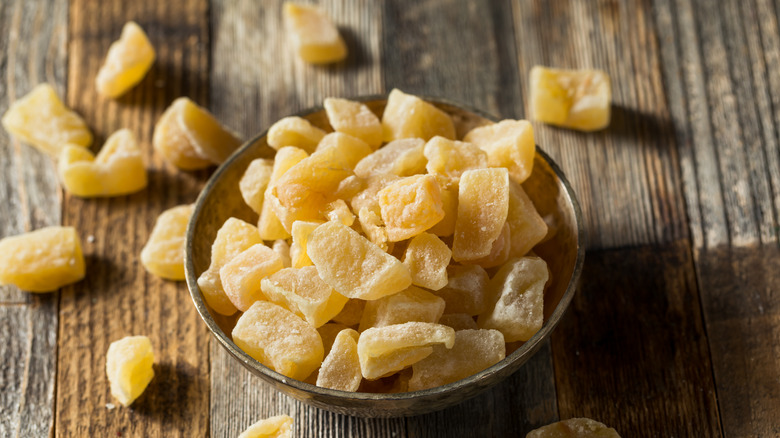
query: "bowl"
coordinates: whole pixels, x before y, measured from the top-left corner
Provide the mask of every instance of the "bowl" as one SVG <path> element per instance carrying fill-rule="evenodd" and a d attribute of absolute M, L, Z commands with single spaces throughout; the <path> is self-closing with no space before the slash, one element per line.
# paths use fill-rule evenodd
<path fill-rule="evenodd" d="M 354 393 L 323 388 L 286 377 L 261 364 L 235 345 L 230 336 L 238 315 L 227 317 L 214 312 L 206 303 L 197 283 L 198 276 L 209 267 L 212 243 L 221 225 L 231 216 L 256 224 L 257 216 L 244 202 L 238 188 L 239 181 L 250 162 L 257 158 L 273 158 L 275 151 L 268 146 L 265 132 L 247 142 L 216 170 L 199 196 L 187 230 L 185 260 L 186 280 L 194 305 L 211 333 L 226 350 L 247 369 L 280 391 L 310 405 L 337 413 L 363 417 L 392 417 L 416 415 L 443 409 L 463 401 L 501 382 L 521 367 L 539 348 L 556 326 L 573 298 L 584 259 L 584 232 L 580 210 L 574 194 L 559 167 L 537 145 L 533 173 L 523 185 L 539 212 L 555 231 L 549 239 L 535 247 L 534 251 L 546 261 L 552 275 L 544 299 L 544 322 L 542 328 L 528 341 L 520 345 L 502 361 L 474 375 L 456 382 L 430 389 L 403 393 Z M 495 122 L 491 117 L 460 105 L 435 99 L 424 98 L 452 116 L 459 139 L 472 128 Z M 331 131 L 324 109 L 317 107 L 297 114 L 327 131 Z M 386 103 L 386 96 L 358 98 L 377 114 L 381 114 Z"/>

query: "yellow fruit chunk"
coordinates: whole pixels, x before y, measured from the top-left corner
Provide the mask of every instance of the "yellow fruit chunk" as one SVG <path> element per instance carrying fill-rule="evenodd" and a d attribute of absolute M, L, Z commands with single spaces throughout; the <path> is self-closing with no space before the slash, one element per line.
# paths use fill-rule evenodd
<path fill-rule="evenodd" d="M 436 323 L 442 315 L 445 307 L 444 300 L 429 292 L 419 288 L 412 286 L 403 291 L 376 300 L 367 302 L 361 319 L 359 328 L 361 332 L 373 327 L 381 327 L 415 321 Z"/>
<path fill-rule="evenodd" d="M 432 346 L 442 344 L 447 348 L 452 348 L 455 340 L 455 331 L 451 328 L 439 324 L 423 322 L 408 322 L 406 323 L 368 329 L 361 333 L 358 342 L 358 353 L 363 377 L 367 379 L 376 379 L 403 369 L 421 360 L 430 354 L 433 350 Z"/>
<path fill-rule="evenodd" d="M 341 323 L 329 322 L 317 328 L 317 330 L 321 337 L 324 346 L 325 356 L 327 356 L 331 350 L 336 337 L 341 331 L 350 328 L 346 325 Z"/>
<path fill-rule="evenodd" d="M 311 124 L 308 120 L 295 116 L 283 118 L 272 125 L 267 134 L 267 142 L 269 146 L 277 150 L 286 146 L 291 146 L 299 148 L 308 153 L 314 152 L 322 138 L 326 135 L 325 131 Z"/>
<path fill-rule="evenodd" d="M 460 330 L 455 332 L 455 341 L 453 346 L 449 349 L 439 346 L 433 347 L 433 353 L 424 359 L 412 365 L 413 374 L 408 383 L 408 391 L 414 391 L 432 388 L 454 382 L 477 373 L 497 363 L 505 358 L 505 344 L 503 335 L 497 330 Z"/>
<path fill-rule="evenodd" d="M 464 171 L 471 169 L 479 169 L 486 168 L 488 164 L 488 158 L 486 153 L 477 146 L 471 143 L 450 140 L 442 137 L 437 136 L 428 141 L 424 148 L 424 154 L 427 160 L 426 168 L 429 173 L 443 176 L 450 180 L 457 181 Z"/>
<path fill-rule="evenodd" d="M 382 144 L 382 126 L 378 117 L 365 105 L 359 102 L 336 98 L 326 98 L 324 102 L 324 106 L 329 121 L 335 131 L 344 133 L 360 139 L 367 143 L 372 149 L 376 149 Z"/>
<path fill-rule="evenodd" d="M 124 406 L 128 406 L 141 395 L 154 376 L 153 366 L 154 362 L 154 355 L 151 342 L 147 336 L 127 336 L 110 344 L 106 357 L 106 371 L 112 395 Z"/>
<path fill-rule="evenodd" d="M 487 306 L 489 277 L 486 271 L 481 267 L 477 265 L 451 265 L 447 267 L 448 278 L 448 282 L 446 286 L 433 293 L 446 301 L 445 313 L 464 313 L 470 315 L 477 315 L 485 311 Z"/>
<path fill-rule="evenodd" d="M 291 252 L 292 268 L 300 268 L 312 265 L 313 263 L 307 253 L 307 246 L 310 233 L 323 222 L 317 222 L 295 221 L 292 227 L 292 241 Z"/>
<path fill-rule="evenodd" d="M 442 208 L 444 212 L 444 218 L 428 230 L 432 234 L 443 237 L 450 236 L 454 233 L 457 216 L 458 202 L 458 189 L 451 189 L 441 188 L 440 184 L 440 190 L 442 202 Z"/>
<path fill-rule="evenodd" d="M 457 331 L 462 330 L 478 329 L 478 325 L 471 315 L 464 313 L 453 313 L 449 314 L 443 314 L 437 323 L 448 326 L 452 328 Z"/>
<path fill-rule="evenodd" d="M 467 263 L 479 265 L 485 268 L 489 268 L 503 265 L 510 257 L 511 245 L 511 233 L 509 223 L 505 222 L 500 234 L 493 242 L 490 253 L 486 256 L 482 258 L 468 261 Z"/>
<path fill-rule="evenodd" d="M 38 85 L 25 96 L 12 104 L 2 118 L 2 125 L 8 132 L 52 157 L 58 157 L 64 145 L 69 144 L 87 147 L 91 145 L 93 138 L 91 133 L 83 119 L 77 114 L 66 107 L 59 98 L 51 85 L 45 83 Z"/>
<path fill-rule="evenodd" d="M 347 48 L 336 27 L 326 13 L 316 6 L 298 4 L 286 2 L 283 9 L 283 17 L 288 34 L 295 51 L 304 61 L 314 64 L 326 64 L 341 61 L 347 57 Z"/>
<path fill-rule="evenodd" d="M 521 183 L 527 179 L 532 172 L 535 153 L 535 145 L 532 125 L 527 120 L 504 120 L 498 123 L 475 128 L 465 135 L 464 141 L 476 144 L 487 153 L 488 165 L 492 167 L 504 167 L 508 169 L 510 177 L 516 182 Z"/>
<path fill-rule="evenodd" d="M 362 380 L 362 376 L 359 359 L 357 351 L 357 341 L 360 335 L 354 330 L 350 329 L 346 329 L 339 332 L 335 339 L 330 352 L 323 362 L 316 382 L 317 386 L 333 389 L 351 392 L 357 391 Z"/>
<path fill-rule="evenodd" d="M 101 67 L 96 76 L 96 85 L 98 93 L 106 97 L 115 98 L 120 96 L 141 81 L 153 64 L 156 56 L 155 51 L 143 29 L 134 22 L 130 21 L 124 25 L 120 38 L 110 45 L 105 62 Z"/>
<path fill-rule="evenodd" d="M 268 240 L 285 239 L 290 237 L 290 233 L 283 227 L 277 215 L 274 210 L 271 190 L 275 183 L 280 179 L 282 175 L 299 162 L 308 157 L 308 153 L 301 149 L 296 147 L 282 147 L 277 152 L 274 161 L 272 174 L 265 192 L 262 206 L 258 222 L 258 228 L 260 234 L 264 240 Z"/>
<path fill-rule="evenodd" d="M 282 269 L 284 264 L 278 254 L 270 248 L 260 242 L 241 252 L 220 268 L 219 274 L 226 295 L 238 310 L 245 311 L 256 301 L 266 298 L 261 289 L 261 280 Z"/>
<path fill-rule="evenodd" d="M 146 270 L 155 275 L 172 280 L 185 280 L 184 266 L 185 236 L 188 223 L 193 210 L 193 205 L 180 205 L 167 210 L 159 215 L 149 238 L 140 255 L 141 261 Z"/>
<path fill-rule="evenodd" d="M 176 100 L 161 116 L 155 126 L 152 141 L 153 146 L 156 152 L 163 156 L 164 159 L 176 167 L 183 170 L 194 170 L 208 167 L 213 164 L 210 160 L 198 153 L 194 148 L 189 138 L 180 123 L 178 115 L 181 111 L 181 107 L 185 104 L 183 100 Z"/>
<path fill-rule="evenodd" d="M 389 248 L 388 243 L 388 236 L 387 231 L 380 217 L 374 212 L 365 207 L 360 210 L 358 215 L 359 223 L 363 232 L 369 240 L 383 250 L 387 252 Z"/>
<path fill-rule="evenodd" d="M 348 200 L 353 211 L 359 212 L 364 208 L 375 213 L 379 214 L 380 210 L 377 198 L 377 193 L 391 183 L 400 179 L 399 177 L 392 174 L 385 174 L 377 176 L 371 176 L 361 180 L 362 183 L 358 192 Z"/>
<path fill-rule="evenodd" d="M 242 197 L 248 206 L 257 213 L 261 215 L 264 195 L 270 181 L 273 172 L 274 160 L 270 159 L 255 159 L 248 166 L 239 183 L 239 187 Z"/>
<path fill-rule="evenodd" d="M 347 226 L 352 226 L 355 220 L 355 215 L 351 211 L 346 203 L 343 199 L 337 199 L 325 206 L 325 214 L 328 220 L 336 220 Z"/>
<path fill-rule="evenodd" d="M 424 153 L 425 142 L 421 139 L 417 138 L 406 138 L 392 141 L 364 158 L 355 166 L 354 171 L 356 175 L 362 178 L 368 178 L 371 176 L 379 176 L 385 174 L 391 174 L 399 176 L 408 176 L 425 172 L 426 160 Z"/>
<path fill-rule="evenodd" d="M 253 424 L 239 435 L 238 438 L 292 438 L 292 432 L 293 418 L 286 415 L 280 415 L 261 420 Z"/>
<path fill-rule="evenodd" d="M 599 70 L 571 70 L 555 69 L 536 66 L 531 69 L 530 78 L 530 100 L 531 112 L 534 119 L 542 122 L 582 131 L 594 131 L 602 129 L 609 125 L 610 117 L 611 93 L 610 77 L 604 72 Z"/>
<path fill-rule="evenodd" d="M 127 129 L 121 129 L 110 136 L 96 157 L 88 150 L 79 146 L 66 145 L 60 154 L 58 166 L 58 173 L 65 189 L 70 194 L 81 197 L 105 197 L 116 196 L 136 192 L 146 187 L 147 183 L 147 173 L 138 143 L 131 131 Z"/>
<path fill-rule="evenodd" d="M 510 228 L 510 238 L 511 242 L 510 257 L 521 257 L 525 255 L 538 243 L 542 241 L 547 234 L 548 230 L 547 224 L 537 211 L 529 197 L 523 189 L 521 185 L 512 182 L 510 183 L 509 200 L 507 222 Z"/>
<path fill-rule="evenodd" d="M 299 269 L 293 268 L 283 269 L 265 278 L 260 281 L 262 291 L 268 300 L 282 306 L 304 319 L 315 328 L 319 328 L 338 314 L 342 310 L 348 299 L 334 290 L 320 278 L 316 266 L 308 266 Z"/>
<path fill-rule="evenodd" d="M 392 183 L 378 192 L 378 200 L 381 211 L 381 216 L 387 228 L 388 240 L 392 242 L 404 240 L 417 235 L 433 226 L 444 218 L 440 189 L 435 177 L 431 175 L 414 175 Z"/>
<path fill-rule="evenodd" d="M 69 227 L 52 226 L 19 235 L 6 237 L 0 240 L 0 284 L 12 284 L 23 290 L 31 292 L 47 292 L 56 290 L 63 286 L 83 279 L 85 275 L 85 264 L 82 252 L 80 240 L 75 228 Z"/>
<path fill-rule="evenodd" d="M 359 325 L 367 301 L 360 299 L 349 299 L 340 313 L 332 318 L 333 322 L 342 324 L 350 327 Z"/>
<path fill-rule="evenodd" d="M 594 420 L 587 418 L 574 418 L 550 424 L 534 430 L 527 434 L 525 438 L 621 438 L 616 430 Z"/>
<path fill-rule="evenodd" d="M 481 328 L 498 330 L 504 335 L 506 342 L 527 341 L 540 329 L 543 323 L 543 302 L 544 288 L 549 276 L 547 265 L 543 259 L 536 257 L 526 257 L 511 260 L 505 264 L 491 281 L 489 286 L 494 304 L 488 311 L 480 315 L 477 322 Z"/>
<path fill-rule="evenodd" d="M 451 257 L 451 251 L 447 245 L 434 235 L 425 232 L 411 239 L 404 254 L 403 262 L 409 270 L 412 276 L 412 284 L 432 290 L 438 290 L 447 285 L 448 281 L 447 270 Z"/>
<path fill-rule="evenodd" d="M 464 171 L 459 182 L 458 211 L 452 249 L 452 256 L 455 261 L 475 260 L 489 255 L 494 241 L 498 238 L 503 228 L 508 214 L 509 184 L 508 173 L 505 168 L 491 168 Z"/>
<path fill-rule="evenodd" d="M 286 240 L 282 239 L 277 239 L 272 245 L 273 251 L 277 253 L 281 260 L 284 267 L 288 268 L 292 266 L 290 253 L 291 249 L 289 244 Z"/>
<path fill-rule="evenodd" d="M 404 93 L 397 89 L 393 89 L 388 96 L 387 104 L 382 117 L 383 139 L 388 142 L 394 140 L 404 138 L 422 138 L 425 142 L 438 135 L 450 139 L 455 139 L 455 130 L 453 122 L 448 114 L 416 96 Z"/>
<path fill-rule="evenodd" d="M 232 332 L 233 340 L 237 346 L 259 362 L 277 372 L 294 379 L 303 380 L 319 367 L 324 357 L 324 351 L 321 339 L 316 329 L 293 313 L 276 304 L 265 301 L 257 301 L 239 318 Z"/>
<path fill-rule="evenodd" d="M 338 292 L 347 297 L 373 300 L 399 292 L 411 286 L 411 276 L 408 269 L 397 259 L 385 252 L 352 229 L 338 222 L 331 221 L 316 228 L 309 236 L 307 251 L 309 256 L 318 270 L 320 277 Z"/>

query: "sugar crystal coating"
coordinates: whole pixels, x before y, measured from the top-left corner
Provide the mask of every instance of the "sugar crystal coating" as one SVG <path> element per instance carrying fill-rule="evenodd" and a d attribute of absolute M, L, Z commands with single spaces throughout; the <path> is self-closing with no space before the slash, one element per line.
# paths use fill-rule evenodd
<path fill-rule="evenodd" d="M 345 329 L 338 333 L 333 343 L 331 351 L 324 360 L 319 371 L 318 377 L 316 382 L 317 386 L 351 392 L 357 391 L 362 380 L 362 376 L 359 358 L 357 350 L 357 342 L 359 335 L 355 330 L 349 329 Z"/>
<path fill-rule="evenodd" d="M 431 174 L 440 175 L 454 181 L 458 180 L 464 171 L 472 169 L 479 169 L 486 168 L 488 164 L 488 157 L 486 153 L 477 146 L 471 143 L 456 141 L 438 136 L 428 141 L 424 148 L 424 154 L 427 160 L 426 169 Z"/>
<path fill-rule="evenodd" d="M 280 255 L 262 243 L 257 243 L 238 254 L 220 268 L 219 274 L 226 295 L 238 310 L 245 311 L 256 301 L 266 298 L 261 289 L 261 280 L 284 268 Z"/>
<path fill-rule="evenodd" d="M 286 1 L 283 8 L 283 19 L 291 42 L 297 53 L 304 61 L 315 64 L 326 64 L 340 61 L 347 57 L 347 49 L 346 45 L 329 16 L 321 9 L 315 6 L 298 4 Z"/>
<path fill-rule="evenodd" d="M 387 228 L 388 240 L 394 242 L 413 237 L 430 228 L 444 218 L 440 189 L 435 177 L 431 175 L 416 175 L 404 178 L 390 184 L 378 192 L 378 199 L 382 219 Z"/>
<path fill-rule="evenodd" d="M 425 143 L 422 139 L 416 138 L 406 138 L 392 141 L 372 153 L 364 158 L 355 166 L 354 171 L 356 175 L 362 178 L 367 178 L 371 176 L 378 176 L 386 174 L 391 174 L 399 176 L 409 176 L 415 174 L 425 172 L 426 159 L 424 155 L 424 149 Z"/>
<path fill-rule="evenodd" d="M 155 51 L 143 29 L 134 22 L 130 21 L 124 25 L 120 38 L 110 45 L 105 62 L 97 73 L 95 81 L 98 93 L 104 96 L 114 98 L 119 97 L 142 80 L 153 64 L 156 56 Z"/>
<path fill-rule="evenodd" d="M 436 323 L 442 315 L 446 304 L 443 299 L 429 292 L 414 286 L 411 286 L 403 291 L 375 300 L 367 302 L 361 319 L 359 328 L 361 332 L 373 327 L 380 327 L 414 321 Z"/>
<path fill-rule="evenodd" d="M 507 168 L 511 179 L 520 184 L 532 174 L 535 151 L 535 145 L 532 126 L 527 120 L 502 120 L 500 122 L 475 128 L 465 135 L 464 141 L 474 143 L 487 153 L 488 165 L 492 167 L 503 167 Z"/>
<path fill-rule="evenodd" d="M 154 362 L 154 355 L 151 342 L 147 336 L 128 336 L 111 343 L 106 355 L 106 371 L 112 395 L 124 406 L 128 406 L 140 396 L 154 376 L 153 366 Z"/>
<path fill-rule="evenodd" d="M 334 98 L 326 98 L 324 102 L 324 107 L 331 125 L 337 132 L 341 132 L 359 138 L 365 142 L 373 149 L 377 149 L 382 144 L 382 127 L 379 118 L 364 104 L 346 99 Z"/>
<path fill-rule="evenodd" d="M 449 247 L 436 236 L 429 233 L 424 232 L 411 239 L 404 254 L 403 263 L 408 267 L 412 277 L 412 284 L 432 290 L 438 290 L 447 285 L 448 281 L 447 268 L 451 259 L 451 251 Z"/>
<path fill-rule="evenodd" d="M 246 170 L 239 183 L 239 189 L 244 200 L 256 213 L 260 214 L 262 211 L 262 207 L 264 199 L 264 195 L 272 176 L 273 170 L 274 160 L 258 158 L 252 161 Z"/>
<path fill-rule="evenodd" d="M 269 129 L 267 137 L 268 145 L 277 150 L 286 146 L 291 146 L 299 148 L 308 153 L 313 153 L 318 144 L 326 134 L 325 131 L 315 126 L 307 120 L 296 116 L 292 116 L 283 118 L 272 125 Z"/>
<path fill-rule="evenodd" d="M 452 120 L 448 114 L 416 96 L 404 93 L 396 88 L 389 93 L 386 107 L 382 116 L 383 140 L 390 141 L 405 138 L 422 138 L 425 142 L 437 135 L 450 139 L 455 139 L 455 128 Z"/>
<path fill-rule="evenodd" d="M 530 105 L 533 118 L 542 122 L 583 131 L 593 131 L 602 129 L 608 126 L 610 119 L 611 91 L 610 78 L 605 72 L 598 70 L 573 70 L 555 69 L 538 66 L 534 66 L 531 70 L 530 77 Z"/>
<path fill-rule="evenodd" d="M 451 265 L 447 267 L 448 281 L 446 286 L 433 293 L 446 301 L 445 313 L 465 313 L 471 315 L 476 315 L 485 311 L 487 306 L 489 277 L 485 269 L 477 265 Z"/>
<path fill-rule="evenodd" d="M 152 230 L 150 236 L 140 254 L 141 261 L 146 270 L 153 274 L 166 279 L 175 280 L 181 280 L 185 279 L 184 265 L 185 237 L 187 226 L 194 207 L 193 205 L 181 205 L 166 210 L 159 215 Z"/>
<path fill-rule="evenodd" d="M 251 425 L 238 436 L 238 438 L 292 438 L 292 432 L 293 418 L 286 415 L 280 415 L 261 420 Z"/>
<path fill-rule="evenodd" d="M 289 268 L 283 269 L 261 280 L 260 285 L 264 294 L 268 300 L 282 306 L 303 318 L 314 327 L 318 328 L 330 320 L 342 310 L 348 299 L 334 290 L 319 277 L 316 266 L 307 266 L 302 268 Z"/>
<path fill-rule="evenodd" d="M 442 344 L 447 348 L 452 348 L 455 340 L 455 331 L 451 328 L 439 324 L 424 322 L 406 322 L 408 323 L 371 328 L 361 333 L 358 343 L 358 353 L 363 377 L 367 379 L 375 379 L 391 374 L 409 366 L 428 356 L 433 350 L 432 346 Z"/>
<path fill-rule="evenodd" d="M 464 171 L 460 179 L 458 201 L 458 210 L 452 250 L 454 260 L 458 261 L 478 259 L 489 255 L 494 241 L 499 237 L 507 217 L 509 197 L 509 184 L 508 173 L 505 168 L 490 168 Z"/>

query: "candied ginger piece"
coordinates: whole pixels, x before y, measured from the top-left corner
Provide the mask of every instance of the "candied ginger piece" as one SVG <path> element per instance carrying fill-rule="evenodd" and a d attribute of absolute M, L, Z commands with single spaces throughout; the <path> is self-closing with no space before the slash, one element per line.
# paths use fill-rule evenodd
<path fill-rule="evenodd" d="M 446 304 L 443 299 L 429 292 L 414 286 L 410 286 L 406 290 L 375 300 L 367 302 L 361 319 L 359 328 L 361 332 L 373 327 L 380 327 L 414 321 L 436 323 L 442 315 Z"/>
<path fill-rule="evenodd" d="M 12 104 L 2 118 L 2 125 L 8 132 L 52 157 L 58 157 L 64 145 L 68 144 L 80 146 L 86 148 L 92 144 L 93 136 L 82 118 L 64 105 L 51 85 L 44 83 L 38 85 L 26 95 Z"/>
<path fill-rule="evenodd" d="M 335 131 L 344 133 L 358 138 L 364 141 L 373 149 L 377 149 L 382 144 L 382 126 L 378 117 L 363 103 L 337 98 L 326 98 L 324 102 L 324 107 L 326 111 L 329 122 Z"/>
<path fill-rule="evenodd" d="M 258 229 L 260 234 L 264 240 L 268 240 L 285 239 L 290 237 L 290 233 L 283 227 L 277 215 L 274 210 L 274 202 L 271 190 L 273 186 L 288 170 L 308 156 L 306 152 L 299 148 L 286 146 L 279 149 L 276 153 L 271 177 L 265 192 L 263 202 L 258 221 Z"/>
<path fill-rule="evenodd" d="M 110 344 L 106 357 L 106 371 L 110 387 L 111 393 L 122 405 L 126 407 L 133 403 L 144 391 L 154 376 L 153 366 L 154 362 L 153 348 L 150 339 L 145 336 L 127 336 Z"/>
<path fill-rule="evenodd" d="M 184 264 L 185 236 L 188 223 L 194 209 L 194 205 L 181 205 L 169 209 L 161 213 L 158 217 L 148 240 L 140 254 L 141 262 L 147 271 L 162 278 L 173 280 L 185 280 Z"/>
<path fill-rule="evenodd" d="M 454 345 L 449 349 L 439 346 L 433 347 L 433 353 L 424 359 L 412 365 L 413 374 L 408 383 L 408 391 L 414 391 L 432 388 L 457 381 L 477 373 L 497 363 L 505 358 L 506 353 L 503 334 L 496 330 L 460 330 L 455 332 L 455 338 Z"/>
<path fill-rule="evenodd" d="M 511 260 L 504 265 L 490 282 L 489 287 L 492 300 L 495 304 L 485 312 L 480 315 L 477 322 L 480 327 L 486 329 L 495 329 L 501 331 L 505 338 L 506 342 L 527 341 L 540 329 L 543 323 L 543 308 L 544 288 L 549 276 L 547 265 L 545 261 L 538 257 L 526 257 Z"/>
<path fill-rule="evenodd" d="M 274 159 L 265 159 L 259 158 L 252 161 L 243 175 L 239 183 L 239 187 L 242 197 L 248 206 L 254 211 L 259 214 L 261 213 L 264 199 L 265 192 L 270 182 L 273 171 Z"/>
<path fill-rule="evenodd" d="M 301 149 L 308 153 L 314 152 L 318 144 L 326 134 L 325 131 L 315 126 L 307 120 L 296 116 L 289 116 L 281 119 L 272 125 L 268 131 L 267 138 L 268 145 L 277 150 L 286 146 L 293 146 Z"/>
<path fill-rule="evenodd" d="M 448 281 L 446 286 L 432 293 L 444 299 L 446 303 L 445 313 L 464 313 L 470 315 L 477 315 L 485 311 L 487 306 L 489 278 L 485 269 L 477 265 L 451 265 L 447 267 Z"/>
<path fill-rule="evenodd" d="M 317 330 L 298 316 L 278 305 L 267 301 L 257 301 L 240 316 L 232 332 L 233 340 L 239 348 L 264 365 L 281 374 L 297 380 L 304 380 L 321 365 L 324 355 L 324 350 L 321 339 Z"/>
<path fill-rule="evenodd" d="M 261 420 L 251 425 L 238 436 L 238 438 L 291 438 L 292 434 L 293 418 L 286 415 L 280 415 Z"/>
<path fill-rule="evenodd" d="M 451 251 L 447 245 L 434 235 L 429 233 L 424 232 L 411 239 L 404 254 L 403 262 L 409 269 L 412 276 L 412 284 L 432 290 L 438 290 L 447 285 L 448 281 L 447 270 L 451 257 Z"/>
<path fill-rule="evenodd" d="M 608 127 L 610 120 L 611 92 L 610 77 L 602 70 L 576 70 L 554 69 L 535 65 L 531 70 L 530 77 L 530 100 L 531 112 L 534 119 L 542 122 L 582 131 L 595 131 Z"/>
<path fill-rule="evenodd" d="M 425 142 L 438 135 L 450 139 L 455 139 L 455 128 L 451 117 L 443 111 L 416 96 L 404 93 L 396 88 L 389 93 L 386 107 L 382 116 L 383 140 L 390 141 L 405 138 L 422 138 Z"/>
<path fill-rule="evenodd" d="M 354 168 L 355 175 L 364 178 L 386 174 L 391 174 L 399 176 L 408 176 L 425 172 L 426 160 L 424 153 L 425 142 L 421 139 L 417 138 L 403 138 L 405 139 L 394 140 L 362 159 Z"/>
<path fill-rule="evenodd" d="M 427 160 L 426 168 L 429 173 L 441 175 L 452 180 L 457 180 L 464 171 L 471 169 L 480 169 L 488 167 L 488 157 L 486 153 L 476 145 L 470 143 L 451 140 L 438 136 L 428 141 L 424 148 L 424 154 Z"/>
<path fill-rule="evenodd" d="M 597 421 L 587 418 L 572 418 L 547 425 L 529 432 L 525 438 L 620 438 L 620 436 L 614 428 L 611 428 Z"/>
<path fill-rule="evenodd" d="M 332 318 L 332 322 L 343 324 L 350 327 L 358 325 L 362 317 L 367 301 L 360 299 L 349 299 L 340 313 Z"/>
<path fill-rule="evenodd" d="M 330 352 L 324 360 L 321 366 L 316 383 L 317 386 L 333 389 L 351 392 L 357 391 L 362 380 L 362 376 L 359 359 L 357 351 L 357 342 L 359 335 L 355 330 L 349 329 L 345 329 L 338 333 L 335 339 Z"/>
<path fill-rule="evenodd" d="M 172 105 L 167 108 L 155 125 L 152 142 L 155 151 L 164 157 L 164 159 L 176 167 L 183 170 L 193 170 L 206 168 L 213 164 L 210 160 L 198 153 L 194 148 L 187 134 L 179 122 L 178 114 L 181 112 L 181 106 L 185 105 L 184 100 L 177 99 Z"/>
<path fill-rule="evenodd" d="M 509 188 L 508 171 L 504 168 L 489 168 L 485 169 L 467 170 L 462 174 L 459 185 L 458 210 L 452 249 L 452 256 L 455 261 L 474 260 L 490 255 L 493 243 L 500 235 L 507 217 L 508 210 Z"/>
<path fill-rule="evenodd" d="M 74 227 L 50 226 L 15 236 L 11 236 L 0 239 L 0 284 L 12 284 L 23 290 L 31 292 L 48 292 L 83 279 L 85 275 L 85 264 L 79 237 Z"/>
<path fill-rule="evenodd" d="M 305 266 L 309 266 L 313 264 L 307 253 L 307 245 L 309 236 L 313 230 L 323 223 L 321 222 L 294 221 L 292 228 L 292 239 L 293 243 L 291 247 L 292 268 L 301 268 Z"/>
<path fill-rule="evenodd" d="M 365 207 L 360 210 L 358 215 L 359 223 L 363 232 L 368 238 L 373 243 L 383 250 L 387 252 L 389 248 L 388 241 L 388 236 L 386 228 L 380 217 L 374 212 Z"/>
<path fill-rule="evenodd" d="M 363 377 L 369 379 L 376 379 L 403 369 L 431 354 L 433 346 L 442 344 L 447 348 L 452 348 L 455 341 L 455 331 L 451 328 L 439 324 L 426 322 L 407 322 L 407 323 L 371 328 L 361 333 L 358 342 L 358 352 Z"/>
<path fill-rule="evenodd" d="M 326 357 L 328 355 L 332 347 L 336 337 L 342 330 L 351 328 L 346 325 L 341 323 L 333 322 L 329 322 L 317 328 L 317 330 L 321 337 L 323 343 L 325 355 Z"/>
<path fill-rule="evenodd" d="M 362 180 L 361 189 L 353 196 L 349 200 L 352 211 L 359 212 L 364 208 L 376 213 L 380 214 L 380 208 L 378 202 L 378 192 L 391 183 L 400 179 L 398 176 L 391 174 L 383 174 L 378 176 L 372 175 Z"/>
<path fill-rule="evenodd" d="M 510 257 L 511 245 L 511 230 L 508 222 L 506 221 L 498 238 L 493 242 L 490 253 L 486 256 L 482 258 L 468 261 L 467 263 L 480 265 L 485 268 L 489 268 L 503 265 Z"/>
<path fill-rule="evenodd" d="M 373 300 L 399 292 L 411 286 L 411 276 L 408 269 L 399 260 L 385 252 L 355 231 L 339 222 L 331 221 L 316 228 L 309 236 L 307 251 L 309 256 L 318 270 L 320 277 L 338 292 L 347 297 Z"/>
<path fill-rule="evenodd" d="M 535 153 L 535 144 L 532 125 L 526 120 L 503 120 L 497 123 L 474 128 L 464 137 L 464 141 L 475 144 L 487 153 L 488 165 L 492 167 L 506 167 L 512 180 L 522 184 L 532 173 Z"/>
<path fill-rule="evenodd" d="M 130 21 L 125 24 L 118 41 L 113 42 L 109 48 L 105 62 L 98 72 L 95 80 L 98 93 L 106 97 L 115 98 L 122 95 L 142 80 L 153 64 L 156 56 L 155 51 L 143 29 L 136 22 Z"/>
<path fill-rule="evenodd" d="M 442 237 L 450 236 L 454 233 L 457 216 L 458 202 L 458 190 L 443 188 L 440 186 L 441 197 L 442 201 L 442 208 L 445 214 L 443 219 L 427 231 L 433 234 Z"/>
<path fill-rule="evenodd" d="M 478 325 L 472 316 L 468 314 L 464 313 L 453 313 L 449 314 L 443 314 L 437 323 L 451 327 L 456 331 L 463 330 L 478 329 Z"/>
<path fill-rule="evenodd" d="M 335 220 L 340 222 L 347 226 L 352 226 L 355 220 L 355 216 L 349 208 L 349 207 L 343 199 L 336 199 L 336 200 L 326 205 L 325 209 L 327 220 Z"/>
<path fill-rule="evenodd" d="M 58 173 L 65 189 L 70 194 L 81 197 L 107 197 L 133 193 L 143 189 L 147 184 L 147 173 L 139 146 L 135 137 L 129 129 L 121 129 L 110 136 L 98 154 L 94 157 L 90 151 L 81 147 L 66 145 L 60 154 L 58 166 Z"/>
<path fill-rule="evenodd" d="M 298 269 L 294 268 L 283 269 L 261 280 L 260 285 L 263 293 L 268 300 L 282 306 L 303 318 L 314 327 L 318 328 L 330 320 L 342 310 L 348 299 L 334 290 L 320 278 L 316 266 L 307 266 Z"/>
<path fill-rule="evenodd" d="M 329 16 L 322 10 L 315 6 L 285 2 L 283 9 L 283 18 L 289 37 L 296 52 L 304 61 L 314 64 L 326 64 L 341 61 L 347 57 L 347 46 Z"/>
<path fill-rule="evenodd" d="M 540 216 L 531 200 L 526 193 L 520 184 L 510 182 L 509 201 L 508 208 L 507 223 L 510 229 L 510 257 L 521 257 L 527 254 L 535 245 L 543 240 L 548 232 L 548 227 L 544 219 Z"/>
<path fill-rule="evenodd" d="M 292 266 L 290 253 L 291 249 L 289 244 L 286 240 L 282 239 L 277 239 L 272 245 L 272 250 L 278 254 L 281 260 L 284 267 L 288 268 Z"/>
<path fill-rule="evenodd" d="M 389 241 L 394 242 L 404 240 L 415 236 L 430 228 L 444 218 L 439 184 L 433 175 L 414 175 L 397 181 L 390 184 L 378 193 L 378 200 L 381 211 L 381 217 L 386 226 Z"/>
<path fill-rule="evenodd" d="M 225 293 L 236 308 L 241 311 L 246 311 L 255 301 L 267 298 L 261 290 L 261 280 L 284 268 L 280 255 L 260 242 L 243 251 L 221 267 L 219 273 Z"/>

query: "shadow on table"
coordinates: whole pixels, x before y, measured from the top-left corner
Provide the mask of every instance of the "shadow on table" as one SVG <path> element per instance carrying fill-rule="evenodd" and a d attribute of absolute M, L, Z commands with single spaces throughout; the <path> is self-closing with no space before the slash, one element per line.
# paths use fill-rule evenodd
<path fill-rule="evenodd" d="M 655 114 L 642 112 L 634 108 L 613 104 L 611 108 L 611 118 L 609 126 L 603 132 L 605 135 L 621 138 L 625 138 L 635 140 L 639 138 L 663 138 L 669 135 L 670 141 L 674 131 L 674 126 L 672 120 L 667 117 L 661 117 Z"/>

